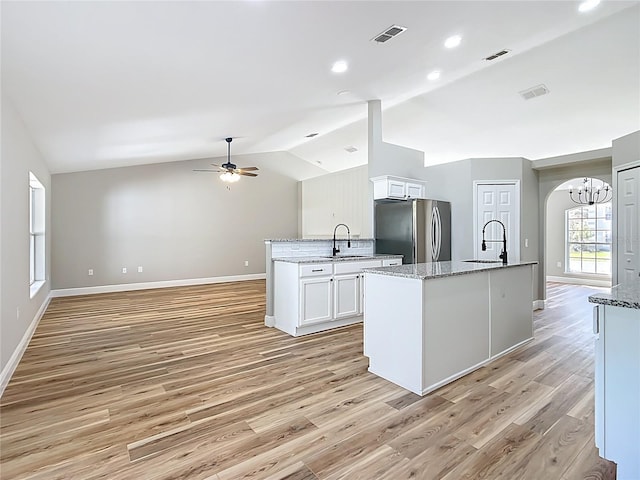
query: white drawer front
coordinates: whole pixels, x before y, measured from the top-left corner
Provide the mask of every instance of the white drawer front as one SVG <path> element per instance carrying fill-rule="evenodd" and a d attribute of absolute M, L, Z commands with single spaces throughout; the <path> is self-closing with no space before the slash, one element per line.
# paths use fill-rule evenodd
<path fill-rule="evenodd" d="M 321 276 L 332 275 L 333 271 L 332 264 L 328 263 L 329 264 L 308 264 L 300 266 L 300 277 L 306 277 Z"/>
<path fill-rule="evenodd" d="M 362 260 L 364 261 L 344 262 L 336 262 L 334 265 L 334 273 L 337 274 L 358 273 L 364 268 L 373 268 L 382 266 L 381 260 Z"/>
<path fill-rule="evenodd" d="M 395 258 L 393 259 L 383 259 L 382 262 L 382 266 L 384 267 L 389 266 L 393 266 L 402 265 L 402 258 Z"/>

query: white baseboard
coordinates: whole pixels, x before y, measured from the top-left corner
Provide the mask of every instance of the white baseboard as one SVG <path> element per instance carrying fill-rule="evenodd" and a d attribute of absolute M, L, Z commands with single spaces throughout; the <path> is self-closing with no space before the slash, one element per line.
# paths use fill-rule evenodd
<path fill-rule="evenodd" d="M 538 299 L 540 300 L 534 300 L 533 303 L 533 310 L 541 310 L 545 309 L 546 305 L 546 300 L 542 300 Z"/>
<path fill-rule="evenodd" d="M 275 327 L 275 316 L 271 315 L 265 315 L 265 320 L 264 322 L 265 326 L 270 327 Z"/>
<path fill-rule="evenodd" d="M 37 311 L 37 312 L 18 345 L 16 347 L 12 355 L 7 363 L 0 373 L 0 397 L 2 397 L 3 393 L 29 344 L 30 341 L 45 311 L 49 304 L 52 297 L 50 293 Z"/>
<path fill-rule="evenodd" d="M 108 285 L 88 287 L 83 287 L 51 290 L 51 297 L 59 297 L 120 292 L 127 291 L 186 286 L 243 281 L 265 279 L 267 274 L 262 273 L 260 274 L 254 274 L 214 277 L 189 279 L 148 282 Z"/>
<path fill-rule="evenodd" d="M 611 287 L 612 283 L 611 280 L 605 280 L 586 278 L 567 277 L 561 276 L 547 276 L 545 281 L 552 282 L 580 285 L 594 286 L 605 287 Z"/>

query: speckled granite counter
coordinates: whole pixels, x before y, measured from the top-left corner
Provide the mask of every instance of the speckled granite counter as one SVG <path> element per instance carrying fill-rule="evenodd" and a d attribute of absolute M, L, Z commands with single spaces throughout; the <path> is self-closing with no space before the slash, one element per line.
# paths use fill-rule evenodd
<path fill-rule="evenodd" d="M 402 255 L 382 254 L 375 254 L 373 255 L 343 256 L 329 256 L 295 257 L 275 258 L 272 260 L 290 263 L 325 263 L 336 262 L 353 261 L 368 260 L 385 259 L 402 258 Z"/>
<path fill-rule="evenodd" d="M 435 278 L 469 274 L 482 271 L 538 264 L 534 261 L 512 262 L 504 266 L 501 262 L 495 263 L 479 263 L 460 261 L 446 261 L 444 262 L 410 264 L 397 266 L 373 268 L 364 269 L 364 273 L 372 273 L 382 275 L 419 279 L 423 280 Z"/>
<path fill-rule="evenodd" d="M 274 239 L 266 239 L 263 241 L 272 243 L 281 242 L 292 242 L 296 243 L 303 242 L 331 242 L 333 237 L 332 236 L 328 236 L 323 238 L 296 238 Z M 352 241 L 363 241 L 372 242 L 375 240 L 371 238 L 361 238 L 357 236 L 350 237 Z M 337 239 L 341 241 L 346 240 L 342 234 Z"/>
<path fill-rule="evenodd" d="M 598 304 L 615 306 L 619 307 L 635 309 L 640 309 L 640 278 L 638 280 L 630 284 L 624 284 L 613 286 L 610 293 L 600 293 L 589 296 L 589 302 Z M 638 317 L 640 320 L 640 311 Z"/>

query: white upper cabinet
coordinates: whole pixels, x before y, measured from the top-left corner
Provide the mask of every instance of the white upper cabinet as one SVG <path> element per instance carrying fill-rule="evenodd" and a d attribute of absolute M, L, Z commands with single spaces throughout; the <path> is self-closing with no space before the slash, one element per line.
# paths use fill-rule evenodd
<path fill-rule="evenodd" d="M 390 176 L 381 176 L 370 178 L 374 185 L 374 199 L 401 199 L 426 198 L 426 182 L 419 180 Z"/>

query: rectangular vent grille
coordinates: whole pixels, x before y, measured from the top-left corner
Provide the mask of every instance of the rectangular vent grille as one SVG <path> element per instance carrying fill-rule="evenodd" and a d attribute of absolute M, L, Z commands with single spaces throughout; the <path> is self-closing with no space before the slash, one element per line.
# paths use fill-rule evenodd
<path fill-rule="evenodd" d="M 544 95 L 549 93 L 549 89 L 545 85 L 541 84 L 542 85 L 535 86 L 523 91 L 519 92 L 522 97 L 527 100 Z"/>
<path fill-rule="evenodd" d="M 485 60 L 489 61 L 494 60 L 510 52 L 510 50 L 506 49 L 504 49 L 491 55 L 485 58 Z"/>
<path fill-rule="evenodd" d="M 396 25 L 391 25 L 393 26 L 389 27 L 384 31 L 373 38 L 372 41 L 379 43 L 384 43 L 403 32 L 408 28 Z"/>
<path fill-rule="evenodd" d="M 352 146 L 348 146 L 343 149 L 349 153 L 353 153 L 357 151 L 358 149 L 356 147 Z"/>

